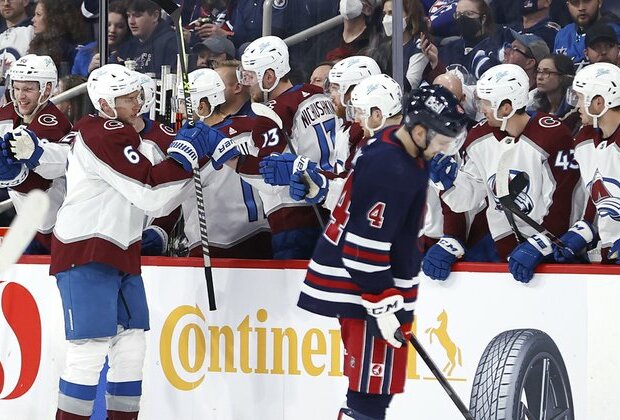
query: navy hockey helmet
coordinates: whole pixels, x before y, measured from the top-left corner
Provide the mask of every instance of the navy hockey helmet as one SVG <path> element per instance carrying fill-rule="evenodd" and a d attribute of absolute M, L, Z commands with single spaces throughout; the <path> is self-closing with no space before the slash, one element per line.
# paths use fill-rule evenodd
<path fill-rule="evenodd" d="M 468 119 L 461 105 L 454 95 L 447 89 L 440 85 L 429 85 L 412 90 L 404 99 L 403 107 L 404 125 L 410 131 L 415 125 L 419 124 L 440 134 L 450 137 L 456 137 L 460 135 L 467 126 Z"/>

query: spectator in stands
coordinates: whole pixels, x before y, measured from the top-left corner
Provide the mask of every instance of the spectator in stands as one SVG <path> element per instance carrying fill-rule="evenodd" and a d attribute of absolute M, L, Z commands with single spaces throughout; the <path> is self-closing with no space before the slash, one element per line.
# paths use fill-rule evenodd
<path fill-rule="evenodd" d="M 127 41 L 130 35 L 124 2 L 120 1 L 112 1 L 108 7 L 108 25 L 107 36 L 109 51 L 114 52 L 123 42 Z M 100 67 L 100 58 L 97 49 L 98 43 L 95 41 L 78 49 L 71 73 L 77 75 L 88 76 L 93 69 Z"/>
<path fill-rule="evenodd" d="M 519 33 L 530 33 L 538 36 L 546 42 L 551 52 L 553 48 L 556 36 L 561 27 L 550 19 L 549 14 L 551 0 L 520 0 L 521 6 L 522 19 L 517 23 L 513 25 L 509 28 L 505 28 L 503 36 L 508 43 L 513 39 L 510 29 L 513 29 Z"/>
<path fill-rule="evenodd" d="M 234 59 L 236 54 L 234 44 L 228 38 L 219 36 L 212 36 L 199 43 L 194 46 L 193 51 L 198 55 L 196 65 L 197 68 L 213 68 L 217 67 L 217 63 L 227 60 Z"/>
<path fill-rule="evenodd" d="M 532 1 L 536 2 L 537 0 L 490 0 L 489 4 L 494 16 L 495 23 L 498 25 L 502 25 L 511 26 L 518 25 L 522 18 L 522 1 L 525 3 Z"/>
<path fill-rule="evenodd" d="M 439 0 L 433 1 L 431 0 L 431 5 L 427 8 L 430 25 L 430 32 L 439 39 L 459 36 L 458 27 L 456 26 L 454 17 L 458 0 Z M 426 0 L 423 1 L 427 4 Z"/>
<path fill-rule="evenodd" d="M 251 108 L 250 94 L 249 87 L 241 84 L 237 77 L 237 70 L 242 63 L 237 60 L 229 60 L 218 63 L 215 71 L 219 74 L 225 85 L 224 95 L 225 99 L 225 103 L 221 104 L 221 112 L 229 116 L 246 115 L 253 116 L 254 114 Z"/>
<path fill-rule="evenodd" d="M 79 95 L 71 99 L 56 104 L 57 108 L 66 115 L 69 121 L 73 124 L 76 122 L 89 112 L 90 108 L 87 106 L 88 98 L 84 95 Z M 85 77 L 77 75 L 67 75 L 60 79 L 57 87 L 56 94 L 58 94 L 80 85 L 88 81 Z"/>
<path fill-rule="evenodd" d="M 585 54 L 587 58 L 591 63 L 606 62 L 617 65 L 620 65 L 619 47 L 619 43 L 616 37 L 616 33 L 608 24 L 597 22 L 588 29 L 585 36 L 585 43 L 586 47 Z"/>
<path fill-rule="evenodd" d="M 374 43 L 380 41 L 377 37 L 381 36 L 378 32 L 374 22 L 381 19 L 382 11 L 378 8 L 379 0 L 341 0 L 339 12 L 344 18 L 344 24 L 341 42 L 339 47 L 328 52 L 326 56 L 327 60 L 335 61 L 344 58 L 357 54 L 363 49 Z"/>
<path fill-rule="evenodd" d="M 156 78 L 160 76 L 162 65 L 170 65 L 171 70 L 175 71 L 178 50 L 175 32 L 161 17 L 161 8 L 151 0 L 130 0 L 127 5 L 127 13 L 129 28 L 133 36 L 129 41 L 119 46 L 117 52 L 113 54 L 111 61 L 121 63 L 130 60 L 137 62 L 135 70 L 144 73 L 154 73 Z"/>
<path fill-rule="evenodd" d="M 333 62 L 326 61 L 318 64 L 313 71 L 310 77 L 309 83 L 323 88 L 328 77 L 329 72 L 333 66 Z"/>
<path fill-rule="evenodd" d="M 537 72 L 537 65 L 542 59 L 550 54 L 550 50 L 543 39 L 533 34 L 520 34 L 513 30 L 511 30 L 514 40 L 512 43 L 507 45 L 505 49 L 504 63 L 511 64 L 515 64 L 524 69 L 530 81 L 530 91 L 536 88 Z"/>
<path fill-rule="evenodd" d="M 588 63 L 588 59 L 585 55 L 585 31 L 596 22 L 600 21 L 608 24 L 612 27 L 616 34 L 616 40 L 620 42 L 620 25 L 616 16 L 611 14 L 600 12 L 602 0 L 568 0 L 567 3 L 568 10 L 573 20 L 573 22 L 562 28 L 557 34 L 554 45 L 554 52 L 568 55 L 573 61 L 578 69 Z"/>
<path fill-rule="evenodd" d="M 580 119 L 579 114 L 574 107 L 570 106 L 566 100 L 567 89 L 571 87 L 575 73 L 575 68 L 571 59 L 567 56 L 560 54 L 550 54 L 542 59 L 538 65 L 537 70 L 536 84 L 537 88 L 534 97 L 534 101 L 531 109 L 532 111 L 549 113 L 555 116 L 571 128 L 572 133 L 576 133 L 580 125 Z"/>
<path fill-rule="evenodd" d="M 497 57 L 500 46 L 495 36 L 495 26 L 491 10 L 484 0 L 459 0 L 456 8 L 455 17 L 456 25 L 459 29 L 460 38 L 439 46 L 439 60 L 444 63 L 461 64 L 467 69 L 469 73 L 478 78 L 488 69 L 500 63 Z M 434 50 L 434 46 L 427 46 L 423 50 Z"/>
<path fill-rule="evenodd" d="M 76 52 L 77 45 L 85 41 L 87 37 L 87 29 L 80 13 L 69 0 L 39 0 L 35 9 L 35 13 L 33 18 L 34 36 L 30 44 L 29 53 L 40 55 L 50 55 L 58 69 L 59 77 L 69 74 Z"/>
<path fill-rule="evenodd" d="M 8 1 L 0 0 L 0 14 L 5 22 L 5 27 L 0 34 L 0 79 L 4 79 L 4 76 L 12 64 L 28 52 L 29 45 L 34 35 L 31 18 L 28 16 L 27 11 L 28 0 L 10 0 Z"/>

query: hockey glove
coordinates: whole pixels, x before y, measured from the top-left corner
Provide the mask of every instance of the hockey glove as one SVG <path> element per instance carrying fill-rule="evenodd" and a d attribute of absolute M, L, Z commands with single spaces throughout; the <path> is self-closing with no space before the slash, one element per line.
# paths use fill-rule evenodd
<path fill-rule="evenodd" d="M 312 162 L 307 158 L 303 156 L 299 156 L 289 153 L 279 154 L 275 153 L 266 157 L 259 163 L 259 170 L 264 179 L 265 182 L 271 185 L 277 185 L 281 186 L 290 184 L 290 180 L 291 176 L 294 172 L 306 170 L 308 168 L 314 169 L 316 167 L 316 163 Z"/>
<path fill-rule="evenodd" d="M 296 172 L 291 175 L 289 193 L 292 198 L 298 201 L 304 200 L 310 204 L 318 204 L 322 202 L 327 194 L 328 190 L 328 182 L 325 176 L 314 170 L 309 170 L 309 169 L 303 172 Z"/>
<path fill-rule="evenodd" d="M 582 220 L 577 222 L 560 238 L 566 246 L 566 248 L 554 247 L 554 258 L 556 262 L 563 263 L 571 263 L 575 261 L 578 255 L 585 251 L 588 246 L 598 239 L 598 237 L 591 224 Z"/>
<path fill-rule="evenodd" d="M 614 243 L 608 252 L 608 259 L 612 260 L 616 259 L 616 264 L 620 264 L 620 239 L 619 239 L 614 242 Z"/>
<path fill-rule="evenodd" d="M 198 161 L 205 157 L 211 157 L 215 164 L 222 164 L 240 154 L 236 146 L 232 140 L 226 137 L 219 131 L 210 127 L 199 120 L 194 127 L 184 126 L 177 134 L 174 141 L 170 145 L 167 150 L 169 156 L 181 164 L 186 171 L 191 171 L 194 166 L 198 167 Z"/>
<path fill-rule="evenodd" d="M 423 272 L 432 279 L 445 281 L 451 272 L 451 266 L 453 265 L 457 258 L 461 258 L 464 254 L 464 248 L 458 240 L 452 237 L 443 236 L 437 244 L 434 245 L 427 251 L 422 263 Z"/>
<path fill-rule="evenodd" d="M 6 158 L 8 163 L 24 163 L 29 169 L 33 169 L 39 165 L 39 160 L 43 153 L 43 149 L 38 138 L 35 133 L 23 126 L 20 126 L 5 134 L 1 145 L 3 154 Z"/>
<path fill-rule="evenodd" d="M 391 288 L 384 291 L 380 294 L 362 294 L 362 304 L 367 311 L 367 316 L 368 330 L 374 336 L 383 339 L 395 348 L 399 348 L 403 345 L 395 336 L 396 331 L 405 323 L 407 315 L 404 309 L 404 299 L 401 293 L 397 289 Z"/>
<path fill-rule="evenodd" d="M 448 156 L 441 154 L 436 154 L 430 162 L 430 168 L 429 175 L 431 180 L 439 190 L 447 190 L 452 187 L 456 178 L 458 169 L 458 164 L 452 156 Z"/>
<path fill-rule="evenodd" d="M 6 157 L 2 156 L 0 159 L 0 187 L 10 187 L 15 186 L 21 183 L 26 177 L 28 173 L 28 169 L 23 164 L 19 163 L 9 163 Z"/>
<path fill-rule="evenodd" d="M 168 234 L 163 229 L 158 226 L 153 225 L 146 228 L 142 234 L 141 251 L 141 255 L 148 256 L 162 256 L 166 253 L 168 241 Z"/>
<path fill-rule="evenodd" d="M 518 245 L 515 249 L 509 256 L 509 270 L 515 279 L 520 282 L 527 283 L 533 278 L 535 268 L 544 258 L 552 253 L 552 246 L 550 241 L 545 235 L 539 234 L 535 234 L 526 241 Z"/>

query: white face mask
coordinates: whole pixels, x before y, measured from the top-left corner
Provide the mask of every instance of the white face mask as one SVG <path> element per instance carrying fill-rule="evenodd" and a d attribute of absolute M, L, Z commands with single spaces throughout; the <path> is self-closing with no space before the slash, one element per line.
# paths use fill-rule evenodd
<path fill-rule="evenodd" d="M 361 15 L 363 6 L 362 0 L 340 0 L 339 10 L 341 15 L 347 19 L 352 19 L 357 17 Z"/>
<path fill-rule="evenodd" d="M 386 13 L 383 18 L 382 22 L 386 36 L 391 37 L 393 32 L 393 24 L 392 15 L 387 15 Z M 403 32 L 406 26 L 406 19 L 404 16 L 402 19 L 402 24 Z"/>

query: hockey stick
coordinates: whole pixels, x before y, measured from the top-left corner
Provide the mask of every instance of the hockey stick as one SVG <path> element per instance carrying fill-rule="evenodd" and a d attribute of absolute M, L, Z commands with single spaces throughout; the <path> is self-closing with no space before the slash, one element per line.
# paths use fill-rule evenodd
<path fill-rule="evenodd" d="M 252 103 L 251 108 L 256 115 L 264 117 L 273 121 L 283 133 L 289 148 L 294 155 L 297 155 L 294 147 L 288 135 L 283 129 L 283 122 L 279 115 L 272 109 L 261 103 Z M 311 204 L 312 207 L 318 220 L 321 229 L 325 229 L 325 225 L 322 218 L 319 210 L 315 204 Z M 310 186 L 314 184 L 306 173 L 302 174 L 308 186 Z M 314 191 L 315 195 L 319 191 Z"/>
<path fill-rule="evenodd" d="M 204 269 L 209 308 L 212 311 L 216 310 L 216 305 L 212 271 L 208 245 L 208 240 L 204 199 L 200 171 L 197 161 L 193 169 L 193 177 L 201 236 L 201 244 L 204 263 Z M 188 124 L 190 127 L 194 126 L 192 102 L 191 102 L 189 81 L 187 67 L 187 63 L 181 18 L 181 8 L 175 2 L 168 0 L 154 0 L 160 7 L 170 15 L 176 27 L 178 47 L 179 51 L 179 61 L 181 73 L 184 98 Z"/>
<path fill-rule="evenodd" d="M 49 207 L 49 199 L 47 195 L 40 190 L 33 190 L 28 194 L 20 207 L 20 211 L 11 224 L 7 233 L 2 240 L 0 247 L 0 275 L 19 259 L 41 226 Z"/>
<path fill-rule="evenodd" d="M 404 344 L 409 341 L 423 360 L 453 402 L 457 407 L 465 419 L 470 420 L 475 420 L 473 416 L 458 395 L 422 346 L 415 335 L 411 332 L 406 334 L 407 338 L 405 338 L 405 334 L 400 329 L 395 332 L 395 338 Z"/>
<path fill-rule="evenodd" d="M 0 202 L 0 214 L 14 207 L 12 200 L 10 198 Z"/>

